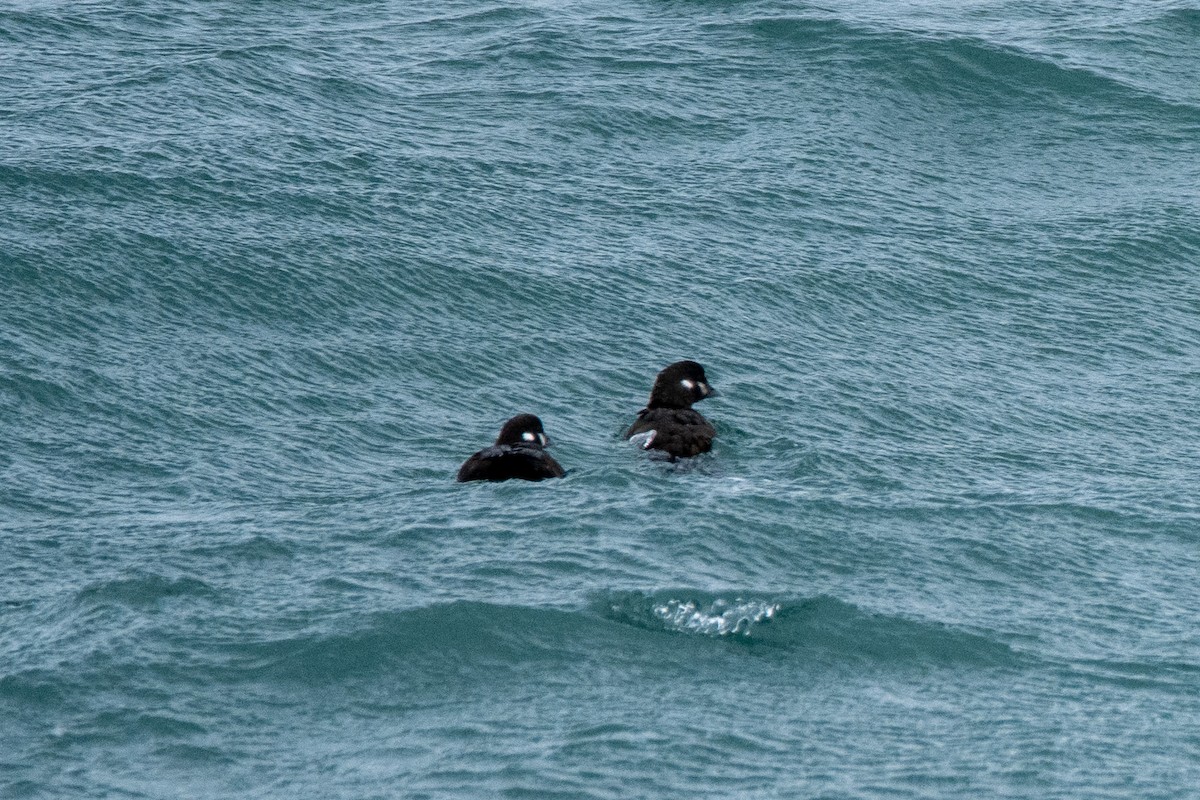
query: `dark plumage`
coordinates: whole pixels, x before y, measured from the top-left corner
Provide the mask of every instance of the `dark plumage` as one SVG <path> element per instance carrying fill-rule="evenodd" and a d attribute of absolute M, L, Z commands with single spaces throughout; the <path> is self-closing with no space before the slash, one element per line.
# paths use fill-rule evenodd
<path fill-rule="evenodd" d="M 641 434 L 645 435 L 644 449 L 662 451 L 673 459 L 695 456 L 710 450 L 716 433 L 714 427 L 698 412 L 691 408 L 692 404 L 716 394 L 715 390 L 708 384 L 703 367 L 694 361 L 680 361 L 670 365 L 658 373 L 647 406 L 639 412 L 637 418 L 624 435 L 626 439 Z"/>
<path fill-rule="evenodd" d="M 514 479 L 538 481 L 548 478 L 564 477 L 565 472 L 558 462 L 543 449 L 550 444 L 539 418 L 531 414 L 522 414 L 509 419 L 502 428 L 493 446 L 478 451 L 464 462 L 457 475 L 457 481 L 461 482 L 478 480 L 499 481 Z"/>

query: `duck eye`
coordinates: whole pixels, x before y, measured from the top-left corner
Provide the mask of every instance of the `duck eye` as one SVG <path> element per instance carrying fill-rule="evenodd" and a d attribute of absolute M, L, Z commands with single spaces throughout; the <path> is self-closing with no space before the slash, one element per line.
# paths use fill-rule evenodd
<path fill-rule="evenodd" d="M 537 437 L 534 433 L 530 432 L 526 432 L 522 434 L 522 438 L 524 441 L 531 442 L 536 441 Z"/>
<path fill-rule="evenodd" d="M 690 379 L 686 379 L 681 380 L 681 385 L 688 390 L 692 390 L 695 386 L 695 382 Z"/>

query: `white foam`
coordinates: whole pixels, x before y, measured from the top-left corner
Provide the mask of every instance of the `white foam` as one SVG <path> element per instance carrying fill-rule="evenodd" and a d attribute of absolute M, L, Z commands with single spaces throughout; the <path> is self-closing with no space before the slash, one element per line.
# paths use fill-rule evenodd
<path fill-rule="evenodd" d="M 695 601 L 669 600 L 653 608 L 653 613 L 670 627 L 678 630 L 713 635 L 750 635 L 752 626 L 772 619 L 780 608 L 779 604 L 737 598 L 731 602 L 719 598 L 706 607 L 699 606 Z"/>

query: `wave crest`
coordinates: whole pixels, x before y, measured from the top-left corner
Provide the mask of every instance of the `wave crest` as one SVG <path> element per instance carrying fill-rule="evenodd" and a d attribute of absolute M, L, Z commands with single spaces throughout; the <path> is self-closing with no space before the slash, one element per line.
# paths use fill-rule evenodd
<path fill-rule="evenodd" d="M 610 619 L 639 627 L 710 636 L 751 636 L 773 620 L 782 608 L 782 604 L 771 599 L 736 597 L 732 599 L 686 591 L 649 594 L 631 592 L 612 595 L 601 601 L 601 612 Z"/>
<path fill-rule="evenodd" d="M 709 603 L 698 603 L 693 600 L 669 600 L 653 607 L 652 613 L 668 627 L 674 629 L 716 636 L 737 635 L 749 636 L 755 625 L 767 622 L 774 618 L 781 606 L 777 603 L 738 598 L 731 601 L 719 598 Z"/>
<path fill-rule="evenodd" d="M 646 629 L 750 641 L 803 654 L 805 660 L 834 662 L 859 661 L 882 663 L 966 663 L 1012 665 L 1020 658 L 1005 642 L 942 623 L 868 611 L 832 597 L 820 596 L 805 599 L 758 597 L 746 593 L 730 597 L 683 589 L 644 593 L 632 592 L 613 594 L 601 598 L 599 612 L 614 621 Z"/>

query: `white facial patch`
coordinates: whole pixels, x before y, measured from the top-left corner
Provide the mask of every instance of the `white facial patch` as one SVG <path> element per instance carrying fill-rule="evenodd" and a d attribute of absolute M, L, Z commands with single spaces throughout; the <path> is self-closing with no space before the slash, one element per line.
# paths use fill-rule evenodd
<path fill-rule="evenodd" d="M 538 433 L 537 438 L 543 447 L 548 446 L 549 442 L 547 435 L 543 433 Z"/>
<path fill-rule="evenodd" d="M 526 432 L 522 434 L 522 440 L 529 442 L 533 442 L 537 440 L 537 435 L 531 432 Z"/>
<path fill-rule="evenodd" d="M 696 385 L 694 381 L 684 378 L 686 379 L 681 380 L 681 385 L 685 388 L 689 390 L 693 389 Z"/>

